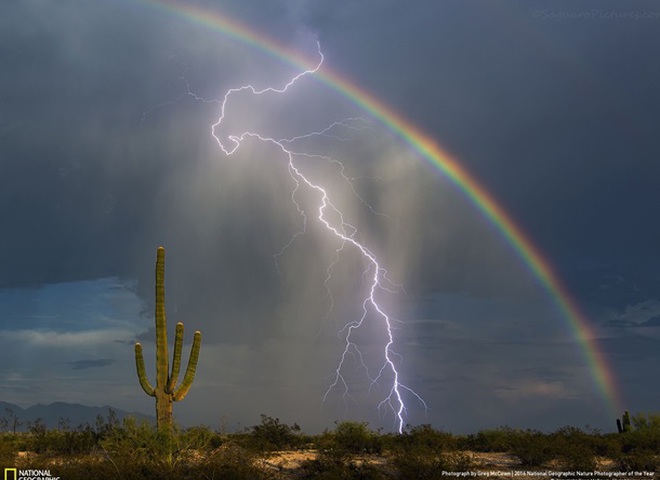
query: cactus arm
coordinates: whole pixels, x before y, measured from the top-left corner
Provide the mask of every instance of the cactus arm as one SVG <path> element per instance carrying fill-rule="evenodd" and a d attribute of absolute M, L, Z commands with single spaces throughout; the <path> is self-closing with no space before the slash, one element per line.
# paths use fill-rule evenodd
<path fill-rule="evenodd" d="M 157 256 L 155 278 L 155 297 L 156 295 L 155 310 L 156 338 L 156 353 L 157 377 L 156 388 L 165 390 L 168 382 L 169 364 L 166 324 L 164 289 L 164 283 L 165 267 L 164 263 L 165 257 L 165 251 L 163 247 L 157 248 Z"/>
<path fill-rule="evenodd" d="M 181 365 L 182 349 L 184 326 L 180 321 L 176 326 L 172 371 L 168 382 L 166 391 L 169 393 L 173 392 L 178 380 Z"/>
<path fill-rule="evenodd" d="M 135 354 L 136 366 L 139 380 L 141 386 L 147 395 L 151 396 L 155 396 L 155 391 L 154 387 L 152 387 L 147 378 L 143 356 L 142 351 L 142 347 L 140 343 L 135 343 Z"/>
<path fill-rule="evenodd" d="M 201 331 L 196 331 L 194 335 L 193 344 L 191 350 L 188 364 L 183 381 L 174 393 L 173 398 L 174 401 L 180 401 L 186 396 L 193 382 L 201 346 Z"/>

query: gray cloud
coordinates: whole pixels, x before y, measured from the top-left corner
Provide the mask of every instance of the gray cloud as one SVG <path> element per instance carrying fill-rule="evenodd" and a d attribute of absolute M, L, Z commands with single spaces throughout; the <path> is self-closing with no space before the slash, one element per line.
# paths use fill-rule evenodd
<path fill-rule="evenodd" d="M 659 327 L 660 325 L 660 317 L 654 317 L 639 325 L 642 327 Z"/>
<path fill-rule="evenodd" d="M 115 362 L 111 359 L 97 359 L 93 360 L 80 360 L 74 361 L 69 363 L 74 370 L 80 370 L 94 368 L 98 368 L 108 366 L 113 364 Z"/>

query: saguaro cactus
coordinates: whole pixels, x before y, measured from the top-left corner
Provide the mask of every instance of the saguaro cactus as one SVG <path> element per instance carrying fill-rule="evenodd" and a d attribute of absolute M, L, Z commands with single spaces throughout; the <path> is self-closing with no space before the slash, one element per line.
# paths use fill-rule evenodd
<path fill-rule="evenodd" d="M 169 373 L 169 361 L 165 311 L 164 288 L 164 263 L 165 251 L 163 247 L 158 247 L 157 252 L 155 279 L 155 292 L 156 296 L 155 313 L 156 345 L 156 384 L 155 389 L 150 383 L 145 372 L 145 366 L 140 342 L 135 344 L 135 355 L 138 378 L 145 393 L 156 398 L 157 427 L 159 432 L 171 433 L 172 427 L 172 410 L 173 402 L 182 400 L 188 392 L 194 379 L 201 345 L 201 331 L 195 331 L 188 365 L 182 382 L 177 388 L 177 383 L 180 370 L 184 325 L 180 322 L 176 325 L 172 371 Z"/>
<path fill-rule="evenodd" d="M 628 410 L 625 410 L 622 419 L 616 419 L 617 427 L 619 433 L 623 433 L 631 431 L 632 427 L 631 426 L 630 415 Z"/>

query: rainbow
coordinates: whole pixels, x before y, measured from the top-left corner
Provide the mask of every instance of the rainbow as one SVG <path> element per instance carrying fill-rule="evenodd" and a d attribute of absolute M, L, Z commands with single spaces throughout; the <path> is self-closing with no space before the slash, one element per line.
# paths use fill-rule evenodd
<path fill-rule="evenodd" d="M 622 400 L 617 389 L 614 375 L 596 340 L 596 336 L 587 318 L 553 269 L 549 261 L 485 188 L 455 159 L 446 152 L 432 139 L 413 124 L 366 91 L 324 67 L 314 75 L 320 81 L 361 108 L 382 123 L 420 155 L 446 176 L 501 234 L 551 297 L 572 331 L 579 344 L 590 369 L 596 387 L 606 403 L 611 415 L 616 416 L 622 411 Z M 178 0 L 133 0 L 145 5 L 212 29 L 230 38 L 302 70 L 314 68 L 317 60 L 311 60 L 270 38 L 223 14 Z"/>

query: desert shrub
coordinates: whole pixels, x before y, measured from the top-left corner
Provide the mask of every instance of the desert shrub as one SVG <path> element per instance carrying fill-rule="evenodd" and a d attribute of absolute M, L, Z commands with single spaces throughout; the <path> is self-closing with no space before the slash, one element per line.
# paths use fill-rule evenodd
<path fill-rule="evenodd" d="M 660 413 L 643 413 L 643 412 L 632 416 L 631 421 L 635 431 L 641 431 L 639 430 L 649 431 L 660 432 Z"/>
<path fill-rule="evenodd" d="M 18 447 L 18 435 L 11 433 L 0 433 L 0 466 L 3 465 L 5 466 L 14 464 L 14 461 L 19 450 Z"/>
<path fill-rule="evenodd" d="M 404 449 L 414 449 L 420 452 L 437 453 L 443 451 L 458 449 L 458 443 L 450 433 L 440 431 L 427 424 L 418 426 L 412 427 L 401 435 L 397 436 L 396 446 L 397 445 Z"/>
<path fill-rule="evenodd" d="M 111 433 L 113 429 L 118 428 L 118 424 L 115 413 L 111 410 L 107 420 L 99 415 L 96 420 L 95 428 L 88 424 L 82 424 L 74 429 L 70 427 L 68 419 L 60 418 L 57 429 L 48 429 L 42 419 L 37 419 L 29 425 L 25 448 L 40 455 L 57 455 L 64 456 L 81 455 L 93 453 L 98 447 L 100 441 Z"/>
<path fill-rule="evenodd" d="M 364 462 L 358 463 L 354 461 L 338 457 L 330 453 L 322 453 L 315 459 L 302 462 L 296 474 L 296 478 L 303 479 L 326 480 L 383 480 L 387 478 L 386 474 L 381 468 Z"/>
<path fill-rule="evenodd" d="M 468 449 L 483 452 L 509 452 L 517 442 L 517 438 L 525 433 L 506 426 L 495 429 L 488 429 L 480 431 L 475 434 L 470 434 L 465 441 L 465 445 Z"/>
<path fill-rule="evenodd" d="M 617 433 L 611 433 L 607 434 L 601 434 L 596 436 L 592 439 L 594 455 L 611 458 L 615 458 L 619 456 L 621 452 L 621 435 Z"/>
<path fill-rule="evenodd" d="M 551 440 L 540 432 L 530 430 L 517 435 L 510 451 L 514 455 L 518 457 L 522 466 L 533 467 L 538 467 L 551 460 L 554 456 L 554 449 Z"/>
<path fill-rule="evenodd" d="M 612 435 L 612 442 L 616 441 L 620 447 L 613 457 L 622 470 L 644 470 L 643 466 L 650 467 L 652 472 L 654 468 L 658 468 L 658 460 L 657 453 L 660 452 L 660 414 L 656 413 L 640 413 L 632 417 L 632 422 L 633 428 L 623 433 Z M 639 468 L 633 468 L 637 465 Z"/>
<path fill-rule="evenodd" d="M 251 427 L 247 443 L 253 450 L 263 452 L 296 448 L 301 445 L 300 428 L 297 424 L 290 426 L 280 422 L 279 418 L 274 418 L 261 414 L 261 424 Z"/>
<path fill-rule="evenodd" d="M 593 471 L 596 467 L 594 440 L 595 435 L 587 433 L 575 427 L 566 426 L 547 436 L 550 451 L 561 463 L 563 468 L 570 471 Z"/>
<path fill-rule="evenodd" d="M 97 443 L 105 438 L 109 435 L 116 429 L 120 427 L 120 423 L 113 409 L 109 409 L 108 416 L 104 418 L 102 415 L 98 414 L 95 420 L 93 431 L 96 439 Z"/>
<path fill-rule="evenodd" d="M 597 470 L 597 463 L 593 451 L 585 445 L 582 446 L 576 445 L 575 448 L 561 452 L 557 456 L 562 465 L 562 469 L 568 471 L 576 471 L 589 472 Z"/>
<path fill-rule="evenodd" d="M 165 462 L 158 462 L 146 457 L 123 457 L 116 455 L 96 457 L 84 457 L 84 459 L 71 459 L 52 467 L 53 474 L 68 480 L 108 479 L 125 480 L 188 480 L 209 479 L 238 480 L 266 480 L 275 478 L 274 474 L 258 467 L 255 462 L 253 454 L 242 448 L 232 444 L 228 444 L 216 450 L 213 454 L 207 455 L 193 462 L 180 461 L 169 464 Z"/>
<path fill-rule="evenodd" d="M 90 452 L 94 449 L 96 443 L 94 435 L 91 429 L 81 426 L 76 430 L 70 430 L 67 424 L 60 423 L 60 429 L 48 429 L 40 418 L 38 419 L 29 426 L 28 449 L 31 451 L 41 455 L 75 455 L 86 454 Z"/>
<path fill-rule="evenodd" d="M 125 417 L 120 427 L 116 428 L 109 432 L 105 439 L 100 442 L 100 446 L 106 457 L 112 461 L 118 461 L 136 464 L 162 464 L 167 454 L 168 447 L 163 435 L 158 433 L 155 427 L 145 420 L 139 421 L 132 417 Z M 174 434 L 178 433 L 176 428 Z"/>
<path fill-rule="evenodd" d="M 642 450 L 619 455 L 621 456 L 615 459 L 616 470 L 629 472 L 634 471 L 641 471 L 654 472 L 660 469 L 660 462 L 657 455 L 654 451 Z"/>
<path fill-rule="evenodd" d="M 448 470 L 452 469 L 448 459 L 444 456 L 418 452 L 413 450 L 399 452 L 392 457 L 389 462 L 393 468 L 395 473 L 395 478 L 402 480 L 429 479 L 437 479 L 442 478 L 442 472 Z"/>
<path fill-rule="evenodd" d="M 449 452 L 442 454 L 445 461 L 449 466 L 451 470 L 456 471 L 469 471 L 474 470 L 475 466 L 475 462 L 473 456 L 464 452 Z"/>
<path fill-rule="evenodd" d="M 660 452 L 660 414 L 646 413 L 640 413 L 632 417 L 633 430 L 627 432 L 615 435 L 620 445 L 620 454 L 614 458 L 618 469 L 622 471 L 653 471 L 660 470 L 660 458 L 657 453 Z"/>
<path fill-rule="evenodd" d="M 174 446 L 175 450 L 184 451 L 190 450 L 205 451 L 211 450 L 219 447 L 222 443 L 221 437 L 207 426 L 195 426 L 180 431 L 174 438 Z"/>
<path fill-rule="evenodd" d="M 50 468 L 53 474 L 67 480 L 109 479 L 124 480 L 155 480 L 159 478 L 169 478 L 173 480 L 176 478 L 168 475 L 172 472 L 159 470 L 154 465 L 147 465 L 139 463 L 120 462 L 116 464 L 105 459 L 98 461 L 75 461 L 69 460 Z"/>
<path fill-rule="evenodd" d="M 45 424 L 41 418 L 37 418 L 28 428 L 29 436 L 28 444 L 30 450 L 38 454 L 45 453 L 49 448 L 48 440 L 47 438 L 48 430 Z"/>
<path fill-rule="evenodd" d="M 413 448 L 409 448 L 400 450 L 393 454 L 389 461 L 394 471 L 394 478 L 403 480 L 443 478 L 442 471 L 460 471 L 465 472 L 474 470 L 475 466 L 473 457 L 465 452 L 451 451 L 438 454 L 439 453 L 423 448 L 419 449 Z"/>
<path fill-rule="evenodd" d="M 444 460 L 438 457 L 420 454 L 410 451 L 404 453 L 400 453 L 396 455 L 391 459 L 390 463 L 394 468 L 396 474 L 396 478 L 402 480 L 431 479 L 442 478 L 442 471 L 449 469 Z"/>
<path fill-rule="evenodd" d="M 642 450 L 646 450 L 660 452 L 660 429 L 647 428 L 649 429 L 637 429 L 619 435 L 621 444 L 621 449 L 623 453 L 627 453 Z"/>
<path fill-rule="evenodd" d="M 382 442 L 378 433 L 370 430 L 367 422 L 344 421 L 336 424 L 334 432 L 330 433 L 326 432 L 322 439 L 320 447 L 327 452 L 333 452 L 336 456 L 362 454 L 360 453 L 379 454 L 382 452 Z"/>
<path fill-rule="evenodd" d="M 231 480 L 257 480 L 273 478 L 273 474 L 258 467 L 255 463 L 254 454 L 247 450 L 234 444 L 227 443 L 216 450 L 213 454 L 208 456 L 202 461 L 190 468 L 191 477 L 196 479 L 201 478 Z"/>

